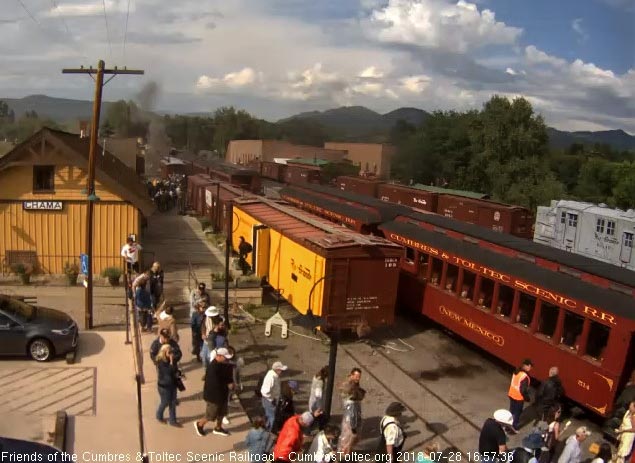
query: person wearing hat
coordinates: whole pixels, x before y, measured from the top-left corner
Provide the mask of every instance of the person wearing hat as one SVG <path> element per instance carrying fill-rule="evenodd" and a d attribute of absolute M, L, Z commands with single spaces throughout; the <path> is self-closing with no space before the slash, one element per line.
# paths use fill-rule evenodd
<path fill-rule="evenodd" d="M 160 350 L 163 345 L 168 344 L 172 347 L 174 360 L 175 364 L 179 363 L 182 357 L 182 353 L 178 344 L 174 339 L 171 339 L 169 330 L 163 329 L 159 331 L 159 337 L 153 341 L 150 347 L 149 353 L 152 361 L 156 364 L 156 358 Z"/>
<path fill-rule="evenodd" d="M 505 432 L 505 427 L 511 427 L 513 423 L 513 418 L 511 412 L 503 409 L 495 410 L 492 418 L 489 418 L 485 421 L 480 433 L 478 450 L 482 457 L 482 461 L 486 462 L 495 460 L 497 456 L 507 452 L 507 436 Z"/>
<path fill-rule="evenodd" d="M 398 461 L 398 455 L 401 451 L 405 442 L 405 435 L 402 427 L 398 420 L 401 416 L 405 409 L 404 405 L 397 402 L 392 402 L 387 408 L 384 416 L 380 422 L 380 447 L 377 451 L 384 452 L 391 457 L 390 461 L 394 462 Z"/>
<path fill-rule="evenodd" d="M 513 463 L 537 463 L 541 453 L 544 443 L 542 436 L 539 432 L 532 432 L 532 433 L 523 438 L 521 446 L 513 450 Z"/>
<path fill-rule="evenodd" d="M 208 306 L 204 313 L 205 318 L 201 328 L 201 338 L 202 346 L 200 355 L 202 359 L 203 366 L 207 367 L 211 360 L 210 355 L 211 350 L 208 341 L 210 335 L 214 330 L 215 326 L 221 321 L 220 310 L 214 306 Z"/>
<path fill-rule="evenodd" d="M 530 359 L 525 359 L 515 372 L 512 377 L 508 393 L 510 404 L 509 410 L 513 417 L 513 422 L 512 427 L 514 432 L 517 433 L 519 428 L 519 422 L 524 406 L 524 402 L 529 402 L 530 400 L 529 392 L 530 378 L 528 373 L 532 368 L 533 364 Z"/>
<path fill-rule="evenodd" d="M 203 325 L 204 325 L 206 319 L 205 314 L 205 308 L 204 301 L 201 301 L 197 306 L 196 311 L 191 317 L 191 330 L 192 334 L 191 338 L 192 348 L 191 352 L 194 357 L 192 361 L 201 361 L 201 351 L 203 343 L 202 336 Z"/>
<path fill-rule="evenodd" d="M 122 247 L 121 252 L 121 256 L 124 258 L 128 274 L 134 270 L 135 273 L 139 273 L 139 253 L 142 249 L 142 246 L 138 243 L 136 243 L 132 236 L 129 236 L 126 241 L 126 244 Z"/>
<path fill-rule="evenodd" d="M 284 424 L 279 434 L 275 445 L 273 449 L 273 457 L 275 461 L 284 462 L 298 461 L 298 456 L 302 449 L 304 441 L 304 429 L 309 429 L 313 423 L 314 418 L 322 414 L 321 409 L 313 413 L 307 411 L 299 415 L 295 415 L 289 418 Z"/>
<path fill-rule="evenodd" d="M 580 463 L 582 454 L 581 449 L 582 442 L 592 433 L 584 426 L 577 428 L 575 434 L 569 437 L 566 441 L 564 449 L 558 459 L 558 463 Z"/>
<path fill-rule="evenodd" d="M 276 405 L 281 393 L 281 384 L 280 377 L 283 371 L 287 370 L 289 368 L 280 361 L 277 361 L 273 363 L 271 368 L 264 377 L 262 385 L 260 389 L 262 406 L 264 410 L 267 424 L 267 429 L 271 430 L 275 419 Z"/>
<path fill-rule="evenodd" d="M 291 416 L 295 415 L 295 408 L 293 400 L 294 395 L 299 389 L 297 381 L 291 380 L 281 382 L 281 395 L 277 402 L 274 422 L 271 429 L 271 432 L 276 434 L 281 430 L 283 425 Z"/>
<path fill-rule="evenodd" d="M 206 412 L 204 418 L 194 422 L 196 433 L 200 436 L 204 436 L 205 432 L 204 428 L 208 421 L 215 421 L 216 424 L 212 431 L 214 435 L 229 436 L 229 432 L 222 428 L 223 419 L 227 414 L 229 390 L 234 388 L 233 378 L 231 366 L 227 364 L 227 360 L 232 358 L 231 353 L 225 348 L 220 348 L 215 351 L 215 357 L 206 369 L 203 396 L 206 403 Z"/>

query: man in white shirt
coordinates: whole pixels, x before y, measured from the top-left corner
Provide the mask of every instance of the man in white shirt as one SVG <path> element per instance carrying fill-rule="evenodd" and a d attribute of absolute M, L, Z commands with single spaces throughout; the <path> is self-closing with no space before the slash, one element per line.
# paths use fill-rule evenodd
<path fill-rule="evenodd" d="M 574 435 L 570 436 L 566 441 L 565 447 L 557 462 L 559 463 L 580 463 L 581 459 L 581 443 L 591 434 L 585 426 L 578 427 Z"/>
<path fill-rule="evenodd" d="M 276 405 L 281 393 L 280 374 L 289 368 L 280 361 L 275 361 L 272 366 L 265 376 L 260 390 L 262 405 L 265 413 L 267 430 L 270 430 L 273 424 L 275 416 Z"/>
<path fill-rule="evenodd" d="M 140 270 L 139 265 L 139 253 L 142 249 L 142 246 L 134 241 L 131 237 L 127 237 L 127 244 L 123 246 L 121 252 L 121 256 L 125 259 L 126 263 L 127 269 L 129 273 L 133 270 L 138 274 Z"/>
<path fill-rule="evenodd" d="M 326 425 L 322 431 L 316 435 L 311 444 L 308 454 L 313 456 L 313 460 L 317 463 L 324 463 L 335 462 L 337 459 L 337 449 L 336 442 L 339 435 L 339 428 L 332 425 Z"/>
<path fill-rule="evenodd" d="M 401 425 L 398 420 L 405 408 L 401 403 L 393 402 L 387 408 L 384 416 L 380 422 L 380 429 L 382 446 L 381 450 L 385 450 L 386 454 L 390 456 L 392 462 L 397 462 L 398 453 L 402 450 L 405 440 L 405 436 Z"/>

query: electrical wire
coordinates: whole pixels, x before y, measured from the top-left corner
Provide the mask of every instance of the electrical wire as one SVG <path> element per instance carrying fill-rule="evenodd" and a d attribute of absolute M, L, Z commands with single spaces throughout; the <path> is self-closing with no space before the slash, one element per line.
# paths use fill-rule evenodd
<path fill-rule="evenodd" d="M 68 35 L 72 38 L 74 38 L 73 37 L 67 24 L 63 16 L 60 15 L 60 19 L 61 19 L 64 25 L 66 31 Z M 57 10 L 58 6 L 56 0 L 50 0 L 55 10 L 56 8 Z"/>
<path fill-rule="evenodd" d="M 123 63 L 125 66 L 126 62 L 126 54 L 127 34 L 128 24 L 129 20 L 130 4 L 130 0 L 128 0 L 127 7 L 125 26 L 123 42 Z"/>
<path fill-rule="evenodd" d="M 106 10 L 106 7 L 105 0 L 102 0 L 103 10 L 105 22 L 107 39 L 109 46 L 110 57 L 112 60 L 112 44 L 111 44 L 109 28 Z"/>
<path fill-rule="evenodd" d="M 17 0 L 28 15 L 41 29 L 42 27 L 42 25 L 28 9 L 22 0 Z"/>

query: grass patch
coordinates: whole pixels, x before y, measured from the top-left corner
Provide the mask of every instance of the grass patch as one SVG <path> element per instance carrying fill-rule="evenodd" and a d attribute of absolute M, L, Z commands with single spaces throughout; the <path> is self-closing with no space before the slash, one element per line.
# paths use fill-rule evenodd
<path fill-rule="evenodd" d="M 265 306 L 261 306 L 263 305 L 258 306 L 252 303 L 248 303 L 243 306 L 243 309 L 249 313 L 256 318 L 262 320 L 266 320 L 275 314 L 275 307 Z"/>

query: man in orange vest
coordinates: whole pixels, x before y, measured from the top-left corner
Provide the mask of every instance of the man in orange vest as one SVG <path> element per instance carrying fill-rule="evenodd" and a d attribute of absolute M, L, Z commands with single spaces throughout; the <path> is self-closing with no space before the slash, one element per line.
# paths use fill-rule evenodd
<path fill-rule="evenodd" d="M 513 417 L 513 421 L 512 425 L 514 432 L 518 433 L 519 420 L 523 410 L 524 403 L 525 401 L 529 402 L 530 400 L 529 392 L 530 378 L 528 374 L 533 365 L 530 359 L 525 359 L 520 366 L 515 372 L 512 377 L 510 387 L 508 392 L 508 396 L 510 400 L 510 406 L 509 410 Z"/>

